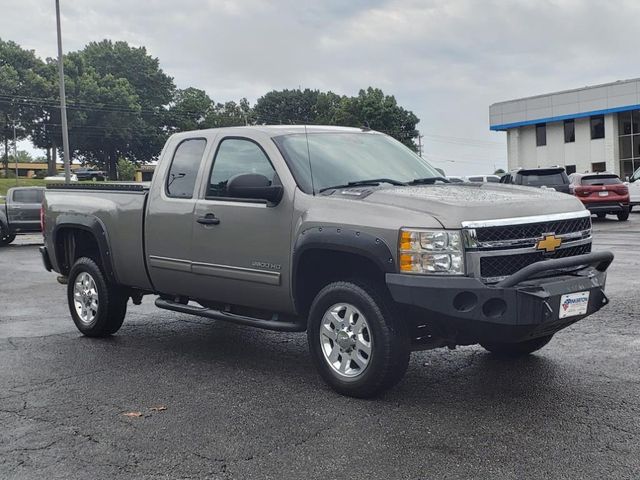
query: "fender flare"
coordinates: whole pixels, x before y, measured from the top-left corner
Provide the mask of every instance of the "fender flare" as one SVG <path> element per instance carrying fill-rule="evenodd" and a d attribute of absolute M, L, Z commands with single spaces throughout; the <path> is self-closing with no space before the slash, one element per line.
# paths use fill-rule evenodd
<path fill-rule="evenodd" d="M 300 261 L 306 251 L 312 249 L 350 253 L 361 256 L 370 260 L 384 273 L 397 273 L 396 264 L 392 251 L 383 239 L 365 232 L 335 226 L 327 227 L 320 226 L 307 229 L 300 232 L 294 245 L 292 263 L 292 275 L 291 282 L 294 301 L 297 297 L 298 271 Z"/>
<path fill-rule="evenodd" d="M 98 245 L 102 265 L 107 278 L 112 282 L 117 283 L 116 275 L 112 260 L 112 253 L 106 227 L 100 219 L 95 216 L 82 214 L 70 213 L 66 213 L 58 216 L 52 231 L 52 244 L 55 250 L 56 262 L 61 267 L 59 259 L 62 252 L 57 238 L 61 230 L 67 229 L 88 231 L 94 237 Z"/>
<path fill-rule="evenodd" d="M 4 229 L 5 229 L 9 232 L 10 232 L 9 223 L 8 224 L 8 219 L 5 212 L 2 210 L 0 210 L 0 226 Z"/>

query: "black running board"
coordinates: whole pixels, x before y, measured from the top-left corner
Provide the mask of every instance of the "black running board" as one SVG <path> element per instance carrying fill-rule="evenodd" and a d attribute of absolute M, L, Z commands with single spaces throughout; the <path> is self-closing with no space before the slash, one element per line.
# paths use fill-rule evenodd
<path fill-rule="evenodd" d="M 306 325 L 302 323 L 286 322 L 275 320 L 268 320 L 243 316 L 211 309 L 184 304 L 157 297 L 155 304 L 158 308 L 199 316 L 212 319 L 226 321 L 242 325 L 275 331 L 292 332 L 301 332 L 306 330 Z"/>

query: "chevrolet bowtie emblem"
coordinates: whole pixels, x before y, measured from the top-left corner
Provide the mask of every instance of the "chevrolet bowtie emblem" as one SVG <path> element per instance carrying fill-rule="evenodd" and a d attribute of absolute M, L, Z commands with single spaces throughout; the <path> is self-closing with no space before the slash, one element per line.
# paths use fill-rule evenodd
<path fill-rule="evenodd" d="M 547 254 L 555 251 L 559 247 L 560 247 L 562 243 L 562 239 L 557 237 L 553 234 L 545 234 L 541 240 L 536 243 L 536 249 L 540 250 L 544 250 Z"/>

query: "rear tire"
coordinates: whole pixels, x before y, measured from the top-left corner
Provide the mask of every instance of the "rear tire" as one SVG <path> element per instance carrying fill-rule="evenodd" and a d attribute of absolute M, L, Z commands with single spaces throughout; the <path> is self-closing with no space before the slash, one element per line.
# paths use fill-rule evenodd
<path fill-rule="evenodd" d="M 311 306 L 307 333 L 309 347 L 315 364 L 322 378 L 339 394 L 360 398 L 370 398 L 396 385 L 406 373 L 410 356 L 409 337 L 392 300 L 383 288 L 357 280 L 348 282 L 338 281 L 325 286 L 316 296 Z"/>
<path fill-rule="evenodd" d="M 629 217 L 629 214 L 630 210 L 626 210 L 617 214 L 617 217 L 619 221 L 627 221 Z"/>
<path fill-rule="evenodd" d="M 601 219 L 606 218 L 606 213 L 597 213 L 597 218 Z"/>
<path fill-rule="evenodd" d="M 480 345 L 491 353 L 501 356 L 510 357 L 518 357 L 527 355 L 539 350 L 548 344 L 554 335 L 550 335 L 516 343 L 503 343 L 495 342 L 481 343 Z"/>
<path fill-rule="evenodd" d="M 13 234 L 9 233 L 9 232 L 1 223 L 0 225 L 0 247 L 8 245 L 14 241 L 17 235 Z"/>
<path fill-rule="evenodd" d="M 116 333 L 125 319 L 128 296 L 124 288 L 107 282 L 101 270 L 93 260 L 87 257 L 82 257 L 75 262 L 69 273 L 67 288 L 68 305 L 73 321 L 80 332 L 87 336 L 94 337 L 102 337 Z"/>

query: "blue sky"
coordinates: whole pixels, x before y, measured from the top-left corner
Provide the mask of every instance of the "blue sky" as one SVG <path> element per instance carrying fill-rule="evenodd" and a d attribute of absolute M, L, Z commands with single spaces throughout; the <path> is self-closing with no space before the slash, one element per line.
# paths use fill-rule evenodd
<path fill-rule="evenodd" d="M 637 60 L 637 20 L 640 16 L 640 1 L 601 2 L 572 0 L 550 1 L 451 0 L 447 1 L 381 0 L 324 1 L 288 0 L 144 0 L 62 0 L 64 50 L 76 50 L 91 41 L 109 38 L 146 46 L 180 87 L 194 86 L 206 90 L 215 101 L 237 100 L 244 95 L 252 101 L 271 89 L 307 87 L 351 95 L 372 84 L 395 96 L 400 104 L 416 113 L 421 120 L 425 156 L 451 174 L 489 173 L 506 165 L 505 133 L 489 132 L 488 107 L 492 102 L 640 76 Z M 54 0 L 3 0 L 0 37 L 15 41 L 44 57 L 56 55 Z"/>

